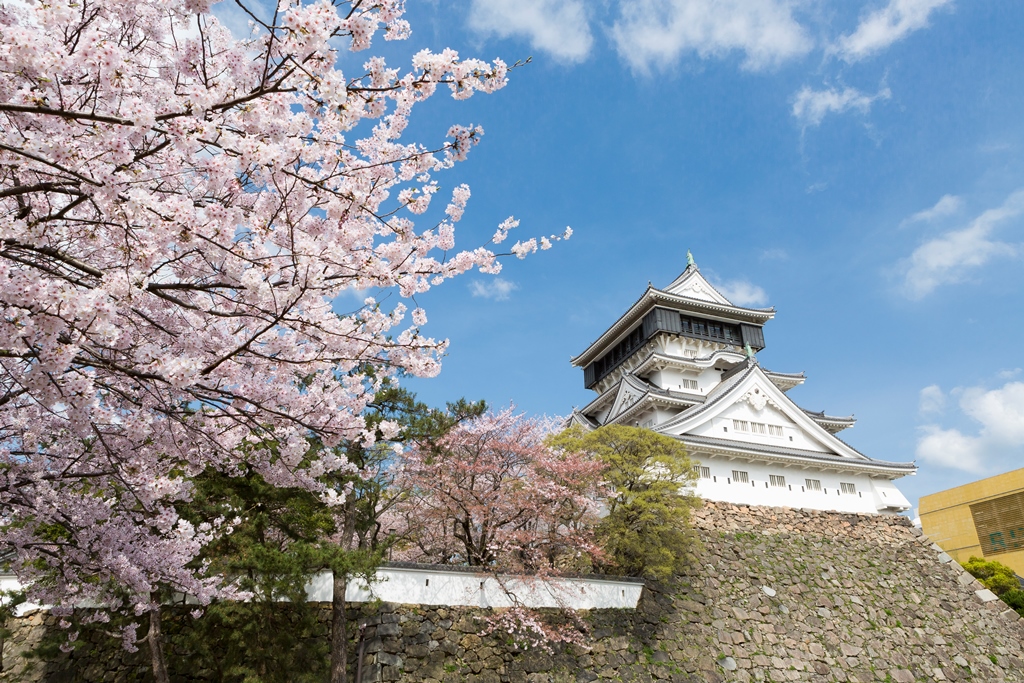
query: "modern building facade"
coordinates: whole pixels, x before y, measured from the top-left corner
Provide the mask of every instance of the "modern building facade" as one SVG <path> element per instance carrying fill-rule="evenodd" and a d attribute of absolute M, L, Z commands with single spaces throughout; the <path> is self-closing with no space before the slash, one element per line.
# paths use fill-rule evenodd
<path fill-rule="evenodd" d="M 687 269 L 663 290 L 650 285 L 640 298 L 591 345 L 571 361 L 583 369 L 585 385 L 598 395 L 591 403 L 573 411 L 570 422 L 586 429 L 615 424 L 645 427 L 681 440 L 698 466 L 697 493 L 706 499 L 746 504 L 773 505 L 864 513 L 898 513 L 911 506 L 892 481 L 917 472 L 914 463 L 873 460 L 842 441 L 836 433 L 853 426 L 855 419 L 808 411 L 795 404 L 786 393 L 804 382 L 805 375 L 770 371 L 761 367 L 755 354 L 765 348 L 764 325 L 775 316 L 774 309 L 753 309 L 734 305 L 704 278 L 689 253 Z"/>
<path fill-rule="evenodd" d="M 1024 576 L 1024 468 L 1023 468 L 922 497 L 919 503 L 919 514 L 923 532 L 958 562 L 966 562 L 972 555 L 997 561 L 1010 567 L 1019 575 Z"/>

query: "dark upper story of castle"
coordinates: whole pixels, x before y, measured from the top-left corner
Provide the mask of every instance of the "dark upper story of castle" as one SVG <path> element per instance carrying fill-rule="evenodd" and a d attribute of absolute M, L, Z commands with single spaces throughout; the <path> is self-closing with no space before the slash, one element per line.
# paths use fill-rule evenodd
<path fill-rule="evenodd" d="M 669 334 L 732 346 L 741 351 L 748 347 L 755 353 L 765 347 L 763 325 L 775 315 L 775 309 L 752 309 L 735 306 L 703 278 L 692 260 L 686 270 L 665 289 L 658 289 L 649 284 L 642 296 L 607 330 L 583 352 L 572 359 L 573 365 L 584 368 L 585 387 L 591 388 L 658 334 Z"/>

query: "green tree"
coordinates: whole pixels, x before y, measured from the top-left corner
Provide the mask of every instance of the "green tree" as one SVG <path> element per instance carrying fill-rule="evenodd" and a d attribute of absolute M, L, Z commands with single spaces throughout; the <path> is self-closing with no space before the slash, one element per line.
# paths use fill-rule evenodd
<path fill-rule="evenodd" d="M 334 518 L 316 496 L 303 489 L 272 486 L 250 468 L 232 475 L 210 470 L 194 480 L 195 494 L 182 515 L 197 524 L 223 518 L 232 526 L 231 532 L 219 536 L 205 548 L 198 561 L 205 564 L 208 574 L 231 577 L 237 588 L 252 594 L 248 601 L 217 601 L 206 607 L 204 617 L 186 624 L 172 637 L 176 644 L 170 652 L 188 652 L 188 661 L 170 662 L 172 670 L 183 671 L 184 667 L 213 670 L 221 681 L 257 682 L 323 681 L 327 646 L 324 638 L 317 638 L 317 606 L 307 603 L 305 587 L 310 577 L 342 553 L 327 541 L 334 531 Z"/>
<path fill-rule="evenodd" d="M 598 525 L 597 537 L 615 570 L 631 575 L 663 580 L 681 572 L 685 567 L 696 538 L 690 525 L 690 510 L 700 503 L 690 489 L 696 478 L 692 463 L 680 441 L 646 429 L 615 425 L 609 425 L 586 433 L 575 427 L 552 437 L 549 444 L 568 450 L 582 450 L 600 459 L 605 465 L 604 479 L 607 489 L 604 505 L 608 513 Z"/>
<path fill-rule="evenodd" d="M 16 615 L 18 606 L 26 600 L 24 592 L 20 591 L 0 591 L 0 672 L 4 671 L 3 651 L 5 640 L 13 634 L 9 627 L 9 622 Z M 0 557 L 0 571 L 9 570 L 9 560 L 4 558 Z"/>
<path fill-rule="evenodd" d="M 1024 616 L 1024 592 L 1021 585 L 1020 579 L 1011 568 L 999 562 L 973 556 L 962 566 L 973 576 L 1018 613 Z"/>
<path fill-rule="evenodd" d="M 329 483 L 341 494 L 345 492 L 345 504 L 331 510 L 335 516 L 337 533 L 334 540 L 340 550 L 329 568 L 333 571 L 330 683 L 347 683 L 348 638 L 345 594 L 349 579 L 356 574 L 367 576 L 378 566 L 388 548 L 397 541 L 392 531 L 383 527 L 381 521 L 408 493 L 395 487 L 391 461 L 396 443 L 401 447 L 413 444 L 433 449 L 437 441 L 462 422 L 483 414 L 486 409 L 485 401 L 471 402 L 462 399 L 448 404 L 445 410 L 433 408 L 417 400 L 414 393 L 387 383 L 377 393 L 366 415 L 367 429 L 375 433 L 375 442 L 370 446 L 352 442 L 338 448 L 357 470 L 355 474 L 328 474 Z M 397 434 L 385 429 L 385 425 L 398 425 Z"/>
<path fill-rule="evenodd" d="M 396 538 L 380 521 L 404 494 L 395 488 L 391 468 L 395 444 L 428 443 L 440 438 L 459 422 L 483 413 L 486 404 L 459 400 L 442 409 L 430 408 L 405 390 L 385 383 L 365 414 L 367 430 L 375 434 L 372 446 L 349 441 L 333 449 L 354 468 L 326 473 L 321 480 L 345 502 L 332 506 L 304 489 L 272 486 L 251 469 L 228 472 L 209 470 L 194 480 L 196 494 L 181 513 L 196 525 L 221 519 L 230 521 L 233 530 L 207 546 L 199 560 L 210 573 L 234 577 L 239 588 L 253 594 L 250 602 L 218 602 L 207 608 L 205 617 L 181 632 L 179 649 L 193 654 L 198 666 L 219 672 L 220 680 L 246 683 L 313 680 L 346 683 L 349 645 L 345 595 L 349 581 L 361 577 L 369 582 Z M 325 570 L 333 573 L 331 629 L 329 638 L 317 621 L 317 607 L 307 604 L 305 589 L 312 575 Z M 311 457 L 326 448 L 316 440 L 310 444 Z"/>

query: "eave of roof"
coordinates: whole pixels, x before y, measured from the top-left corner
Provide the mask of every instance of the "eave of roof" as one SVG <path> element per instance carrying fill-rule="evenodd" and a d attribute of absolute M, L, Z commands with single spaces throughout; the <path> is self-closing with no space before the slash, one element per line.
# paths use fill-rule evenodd
<path fill-rule="evenodd" d="M 750 309 L 733 306 L 728 306 L 669 293 L 649 285 L 643 294 L 622 316 L 582 353 L 571 359 L 573 365 L 579 367 L 587 364 L 596 358 L 603 348 L 618 341 L 618 337 L 626 332 L 628 328 L 650 309 L 659 303 L 668 304 L 677 310 L 694 311 L 716 319 L 728 321 L 742 320 L 760 325 L 774 317 L 775 309 Z"/>
<path fill-rule="evenodd" d="M 732 361 L 727 356 L 738 358 L 742 357 L 738 353 L 726 350 L 718 350 L 706 356 L 690 358 L 663 354 L 658 352 L 652 352 L 631 371 L 638 375 L 644 372 L 653 365 L 663 364 L 667 366 L 681 367 L 691 369 L 705 369 L 711 367 L 720 360 Z"/>
<path fill-rule="evenodd" d="M 670 435 L 686 444 L 702 445 L 716 450 L 726 455 L 734 453 L 740 456 L 753 456 L 778 462 L 787 462 L 791 464 L 808 463 L 837 469 L 854 471 L 881 472 L 903 476 L 916 472 L 917 468 L 915 463 L 899 463 L 870 459 L 859 460 L 841 456 L 835 456 L 808 450 L 760 444 L 709 437 L 684 434 L 685 435 Z"/>
<path fill-rule="evenodd" d="M 853 416 L 847 416 L 843 417 L 826 415 L 824 411 L 816 412 L 801 407 L 802 411 L 818 423 L 839 424 L 847 424 L 852 425 L 857 421 Z"/>

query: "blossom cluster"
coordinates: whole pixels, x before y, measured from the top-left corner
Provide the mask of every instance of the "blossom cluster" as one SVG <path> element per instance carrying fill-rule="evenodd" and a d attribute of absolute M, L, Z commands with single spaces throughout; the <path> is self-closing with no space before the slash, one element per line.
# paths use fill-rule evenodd
<path fill-rule="evenodd" d="M 396 289 L 409 297 L 471 269 L 498 272 L 497 254 L 484 246 L 456 252 L 454 225 L 463 215 L 470 188 L 456 186 L 441 224 L 423 229 L 413 223 L 439 189 L 433 176 L 462 160 L 483 132 L 478 126 L 452 126 L 449 139 L 432 146 L 400 141 L 414 107 L 445 85 L 456 100 L 499 89 L 507 83 L 507 65 L 462 58 L 453 50 L 418 52 L 405 72 L 376 57 L 354 62 L 350 53 L 368 49 L 377 33 L 394 40 L 409 36 L 401 0 L 282 2 L 275 19 L 258 16 L 259 5 L 243 6 L 254 19 L 252 36 L 239 40 L 211 14 L 209 0 L 58 0 L 0 6 L 0 548 L 16 551 L 15 566 L 38 599 L 65 609 L 86 599 L 144 613 L 157 586 L 185 592 L 204 602 L 226 588 L 204 578 L 191 561 L 216 529 L 189 529 L 174 509 L 191 495 L 189 478 L 210 466 L 230 473 L 242 459 L 274 485 L 318 488 L 317 475 L 347 466 L 324 448 L 320 461 L 310 454 L 311 437 L 330 445 L 366 437 L 363 411 L 384 378 L 396 375 L 435 376 L 447 343 L 420 334 L 427 314 L 417 307 L 407 328 L 403 303 L 386 307 L 372 297 L 345 311 L 351 292 Z"/>

